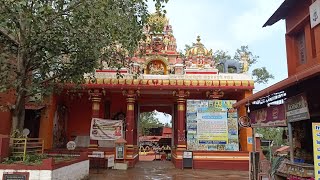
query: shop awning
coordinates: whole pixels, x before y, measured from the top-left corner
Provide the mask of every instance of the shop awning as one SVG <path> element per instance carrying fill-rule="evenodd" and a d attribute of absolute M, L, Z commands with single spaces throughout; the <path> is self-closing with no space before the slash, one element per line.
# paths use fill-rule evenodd
<path fill-rule="evenodd" d="M 238 108 L 239 106 L 244 105 L 251 102 L 256 100 L 260 98 L 283 90 L 298 83 L 303 81 L 320 74 L 320 64 L 319 64 L 298 73 L 297 74 L 283 80 L 273 85 L 254 94 L 238 102 L 233 105 L 234 108 Z"/>

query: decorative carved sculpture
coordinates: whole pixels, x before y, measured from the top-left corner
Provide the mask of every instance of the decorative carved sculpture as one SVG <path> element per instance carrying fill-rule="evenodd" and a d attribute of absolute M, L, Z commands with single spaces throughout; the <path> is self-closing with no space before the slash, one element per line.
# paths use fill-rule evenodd
<path fill-rule="evenodd" d="M 168 36 L 165 36 L 164 40 L 163 41 L 165 48 L 166 52 L 168 49 L 168 45 L 169 47 L 170 40 Z"/>
<path fill-rule="evenodd" d="M 243 54 L 242 56 L 241 54 L 241 60 L 243 64 L 242 67 L 243 69 L 241 70 L 245 73 L 248 72 L 249 68 L 249 61 L 248 63 L 249 59 L 249 58 L 247 54 Z"/>
<path fill-rule="evenodd" d="M 243 65 L 242 66 L 242 62 L 239 61 L 234 59 L 221 59 L 219 62 L 219 64 L 223 64 L 224 69 L 224 73 L 228 73 L 228 68 L 234 68 L 236 69 L 236 73 L 241 73 L 241 69 Z"/>

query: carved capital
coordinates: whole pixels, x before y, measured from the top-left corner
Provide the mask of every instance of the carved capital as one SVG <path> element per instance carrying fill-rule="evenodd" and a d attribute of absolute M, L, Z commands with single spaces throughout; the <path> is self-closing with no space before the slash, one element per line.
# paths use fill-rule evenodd
<path fill-rule="evenodd" d="M 134 102 L 136 98 L 140 96 L 140 91 L 138 90 L 123 90 L 123 96 L 126 96 L 127 98 L 127 102 Z"/>
<path fill-rule="evenodd" d="M 177 91 L 173 91 L 173 96 L 178 98 L 178 101 L 180 99 L 184 99 L 188 97 L 189 97 L 190 93 L 191 92 L 183 90 L 179 90 Z"/>
<path fill-rule="evenodd" d="M 89 90 L 88 91 L 89 99 L 91 99 L 93 101 L 98 101 L 100 102 L 102 96 L 105 96 L 106 92 L 104 89 L 91 89 Z"/>
<path fill-rule="evenodd" d="M 219 89 L 220 90 L 211 90 L 206 92 L 206 94 L 207 98 L 212 99 L 219 99 L 223 97 L 224 96 L 224 92 Z"/>

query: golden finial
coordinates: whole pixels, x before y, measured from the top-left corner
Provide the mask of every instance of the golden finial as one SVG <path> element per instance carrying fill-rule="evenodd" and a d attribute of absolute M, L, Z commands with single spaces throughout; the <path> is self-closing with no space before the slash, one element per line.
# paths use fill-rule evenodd
<path fill-rule="evenodd" d="M 200 43 L 201 39 L 199 35 L 198 35 L 196 40 L 197 40 L 198 43 Z"/>

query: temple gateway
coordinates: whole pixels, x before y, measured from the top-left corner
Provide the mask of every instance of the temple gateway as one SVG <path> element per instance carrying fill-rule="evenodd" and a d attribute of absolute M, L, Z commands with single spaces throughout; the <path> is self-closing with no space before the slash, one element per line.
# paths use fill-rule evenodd
<path fill-rule="evenodd" d="M 193 156 L 193 168 L 199 168 L 245 170 L 249 170 L 249 153 L 252 147 L 251 141 L 252 133 L 251 128 L 238 127 L 238 118 L 246 114 L 245 105 L 237 110 L 232 108 L 233 104 L 251 95 L 254 85 L 252 78 L 247 72 L 247 61 L 226 60 L 220 61 L 224 67 L 221 72 L 217 68 L 218 63 L 213 59 L 212 50 L 208 50 L 201 42 L 200 36 L 196 37 L 192 47 L 181 57 L 178 51 L 172 27 L 164 16 L 151 15 L 150 21 L 164 26 L 163 30 L 158 32 L 148 25 L 143 29 L 147 39 L 139 41 L 139 48 L 135 56 L 128 59 L 130 66 L 122 68 L 118 71 L 105 63 L 101 64 L 103 68 L 95 71 L 95 79 L 88 78 L 81 90 L 68 87 L 60 94 L 53 95 L 48 103 L 41 111 L 41 117 L 39 121 L 39 137 L 45 139 L 45 149 L 52 150 L 66 148 L 67 141 L 75 141 L 77 150 L 86 151 L 102 151 L 107 155 L 115 154 L 115 139 L 125 138 L 124 159 L 132 167 L 139 161 L 138 120 L 140 113 L 156 110 L 172 115 L 172 162 L 178 168 L 182 168 L 183 152 L 192 150 Z M 113 137 L 102 139 L 91 137 L 99 134 L 103 123 L 105 119 L 114 121 L 115 132 Z M 228 73 L 228 68 L 234 68 L 236 73 Z M 122 77 L 118 77 L 120 71 Z"/>

